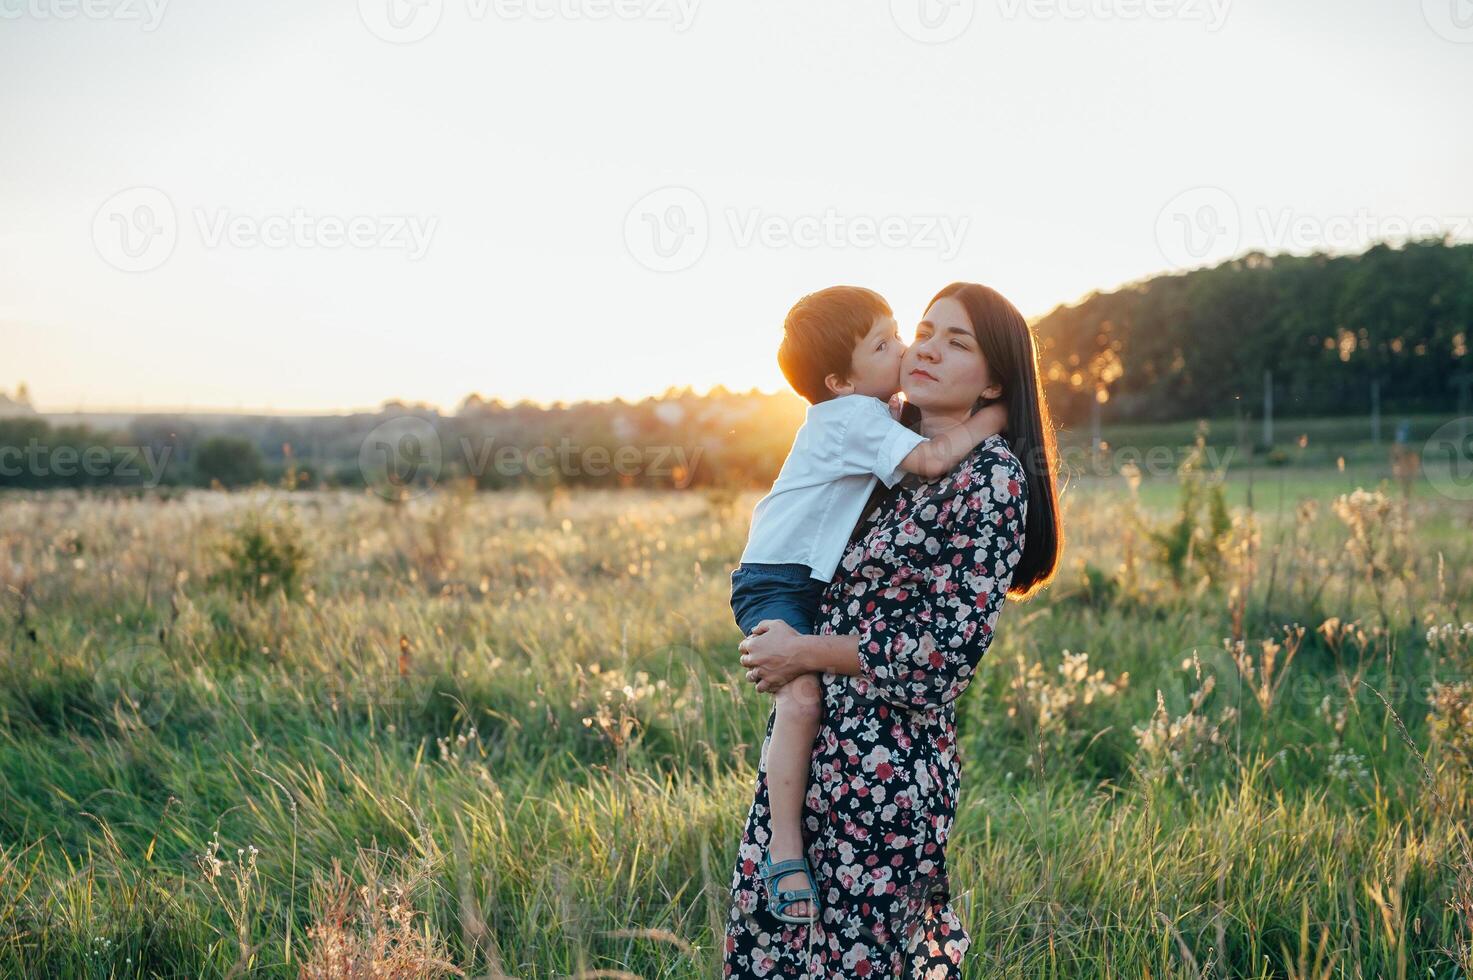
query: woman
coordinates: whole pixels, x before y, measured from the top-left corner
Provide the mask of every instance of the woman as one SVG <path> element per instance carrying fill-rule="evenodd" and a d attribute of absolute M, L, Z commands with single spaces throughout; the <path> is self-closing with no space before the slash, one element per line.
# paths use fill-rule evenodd
<path fill-rule="evenodd" d="M 818 886 L 820 921 L 789 926 L 773 917 L 756 870 L 768 836 L 766 775 L 760 771 L 732 882 L 732 906 L 725 938 L 724 975 L 734 977 L 885 978 L 958 978 L 970 938 L 951 906 L 945 854 L 959 788 L 954 706 L 987 647 L 1006 594 L 1026 598 L 1051 579 L 1062 543 L 1052 471 L 1056 455 L 1029 327 L 1013 305 L 988 286 L 955 283 L 936 294 L 902 362 L 902 386 L 927 437 L 958 423 L 989 401 L 1002 398 L 1008 402 L 1008 434 L 983 440 L 950 474 L 932 482 L 909 476 L 868 508 L 824 597 L 816 636 L 802 636 L 781 620 L 764 621 L 741 644 L 741 662 L 759 691 L 772 692 L 805 671 L 822 673 L 825 717 L 814 748 L 803 818 L 806 852 Z"/>

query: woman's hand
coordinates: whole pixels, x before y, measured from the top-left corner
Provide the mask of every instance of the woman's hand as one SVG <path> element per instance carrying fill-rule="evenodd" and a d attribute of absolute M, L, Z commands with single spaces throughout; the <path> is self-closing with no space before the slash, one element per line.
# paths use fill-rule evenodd
<path fill-rule="evenodd" d="M 799 661 L 800 644 L 803 637 L 786 621 L 773 619 L 760 621 L 739 645 L 741 653 L 740 663 L 748 669 L 746 677 L 755 684 L 759 692 L 774 693 L 784 685 L 806 671 Z"/>

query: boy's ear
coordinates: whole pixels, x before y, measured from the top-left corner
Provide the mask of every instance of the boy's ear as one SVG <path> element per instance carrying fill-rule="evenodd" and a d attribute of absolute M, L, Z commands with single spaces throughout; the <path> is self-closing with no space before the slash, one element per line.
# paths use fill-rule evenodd
<path fill-rule="evenodd" d="M 846 395 L 854 392 L 854 388 L 853 383 L 848 379 L 833 373 L 829 373 L 824 380 L 825 385 L 830 392 L 837 396 Z"/>

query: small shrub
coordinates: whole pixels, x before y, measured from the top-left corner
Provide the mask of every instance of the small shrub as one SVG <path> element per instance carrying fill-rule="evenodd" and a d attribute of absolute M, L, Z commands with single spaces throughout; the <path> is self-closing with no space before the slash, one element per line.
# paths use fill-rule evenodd
<path fill-rule="evenodd" d="M 1428 694 L 1430 710 L 1426 718 L 1433 741 L 1445 751 L 1458 756 L 1465 765 L 1473 766 L 1473 682 L 1457 681 L 1452 683 L 1434 682 Z"/>
<path fill-rule="evenodd" d="M 466 975 L 449 961 L 445 944 L 423 924 L 423 914 L 416 906 L 416 893 L 427 883 L 425 874 L 413 871 L 387 876 L 380 863 L 360 851 L 356 876 L 348 875 L 334 858 L 331 878 L 318 888 L 313 911 L 314 924 L 306 930 L 310 945 L 299 975 L 305 980 L 413 980 Z"/>
<path fill-rule="evenodd" d="M 1058 599 L 1100 611 L 1108 609 L 1116 605 L 1122 597 L 1122 582 L 1120 576 L 1081 557 L 1076 563 L 1078 575 L 1068 589 L 1058 593 Z"/>
<path fill-rule="evenodd" d="M 1195 655 L 1182 664 L 1184 670 L 1194 670 L 1199 687 L 1191 694 L 1187 712 L 1173 719 L 1167 708 L 1163 692 L 1158 687 L 1155 711 L 1144 726 L 1131 726 L 1140 750 L 1134 764 L 1138 774 L 1147 781 L 1158 781 L 1173 777 L 1185 787 L 1192 786 L 1191 770 L 1215 747 L 1225 746 L 1230 728 L 1238 719 L 1238 710 L 1232 706 L 1224 707 L 1215 723 L 1208 716 L 1205 705 L 1215 686 L 1215 675 L 1202 673 L 1200 664 Z"/>
<path fill-rule="evenodd" d="M 280 591 L 290 598 L 299 596 L 308 562 L 308 554 L 301 542 L 301 531 L 294 522 L 252 512 L 232 534 L 223 547 L 224 566 L 215 576 L 216 582 L 255 598 L 261 598 Z"/>
<path fill-rule="evenodd" d="M 221 436 L 205 440 L 196 451 L 195 468 L 201 483 L 207 487 L 216 482 L 226 487 L 245 486 L 261 480 L 266 473 L 260 453 L 254 444 L 244 438 Z"/>
<path fill-rule="evenodd" d="M 1381 490 L 1371 491 L 1358 487 L 1350 493 L 1339 495 L 1332 504 L 1333 513 L 1345 524 L 1349 534 L 1345 549 L 1351 561 L 1362 569 L 1368 578 L 1396 577 L 1407 572 L 1410 565 L 1410 542 L 1411 520 L 1405 504 L 1398 503 Z"/>
<path fill-rule="evenodd" d="M 1021 654 L 1015 656 L 1017 670 L 1006 694 L 1007 709 L 1006 716 L 1011 727 L 1036 740 L 1039 755 L 1033 762 L 1041 766 L 1043 753 L 1059 753 L 1088 731 L 1084 710 L 1094 702 L 1117 694 L 1129 685 L 1129 672 L 1123 672 L 1114 680 L 1107 680 L 1104 668 L 1091 672 L 1088 652 L 1072 653 L 1066 649 L 1058 669 L 1061 680 L 1055 684 L 1039 662 L 1027 662 Z"/>
<path fill-rule="evenodd" d="M 1221 475 L 1204 472 L 1206 423 L 1198 426 L 1194 445 L 1178 468 L 1180 492 L 1177 518 L 1164 528 L 1148 530 L 1149 539 L 1154 548 L 1154 557 L 1167 571 L 1178 585 L 1184 583 L 1189 571 L 1196 568 L 1213 581 L 1219 581 L 1223 574 L 1225 554 L 1233 526 L 1223 493 Z"/>

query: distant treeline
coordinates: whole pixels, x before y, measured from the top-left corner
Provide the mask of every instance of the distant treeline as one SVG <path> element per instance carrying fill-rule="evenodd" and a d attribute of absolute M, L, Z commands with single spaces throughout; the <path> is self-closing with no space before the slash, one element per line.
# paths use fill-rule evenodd
<path fill-rule="evenodd" d="M 1267 371 L 1278 418 L 1368 415 L 1374 386 L 1385 414 L 1466 415 L 1473 327 L 1473 246 L 1426 242 L 1341 257 L 1248 255 L 1213 268 L 1151 279 L 1050 312 L 1035 325 L 1050 406 L 1075 443 L 1097 411 L 1104 425 L 1260 416 Z M 774 478 L 807 405 L 794 395 L 732 392 L 718 386 L 703 396 L 686 387 L 637 402 L 511 404 L 471 394 L 450 417 L 427 406 L 388 403 L 377 413 L 322 417 L 143 415 L 116 432 L 49 424 L 39 416 L 0 417 L 0 487 L 241 486 L 261 482 L 298 487 L 371 485 L 392 495 L 458 478 L 485 490 L 519 486 L 765 487 Z M 1275 442 L 1293 438 L 1292 427 L 1281 426 Z"/>
<path fill-rule="evenodd" d="M 49 487 L 242 486 L 260 482 L 299 487 L 417 488 L 460 478 L 484 490 L 529 486 L 639 487 L 756 486 L 772 481 L 806 407 L 791 394 L 735 393 L 718 387 L 703 396 L 686 387 L 635 403 L 620 401 L 542 407 L 532 403 L 508 405 L 471 396 L 454 416 L 440 416 L 433 408 L 390 403 L 380 413 L 317 417 L 145 415 L 112 433 L 75 425 L 52 426 L 39 416 L 0 418 L 0 487 L 43 488 Z"/>
<path fill-rule="evenodd" d="M 1294 417 L 1369 413 L 1375 383 L 1383 411 L 1409 413 L 1466 412 L 1473 337 L 1473 245 L 1426 241 L 1399 248 L 1379 245 L 1355 256 L 1274 256 L 1252 253 L 1209 269 L 1152 278 L 1114 292 L 1093 294 L 1077 305 L 1057 308 L 1035 324 L 1051 408 L 1065 422 L 1084 422 L 1096 401 L 1104 399 L 1104 418 L 1115 421 L 1167 421 L 1199 416 L 1232 417 L 1237 402 L 1251 415 L 1261 410 L 1268 371 L 1277 414 Z"/>

